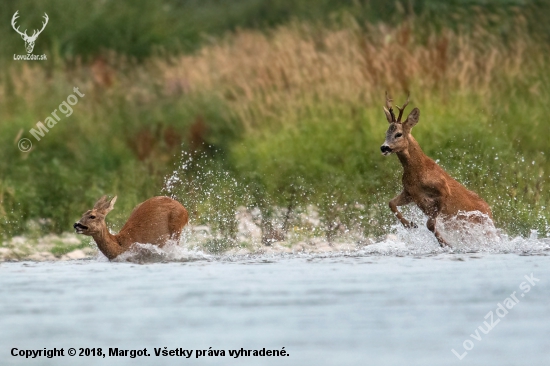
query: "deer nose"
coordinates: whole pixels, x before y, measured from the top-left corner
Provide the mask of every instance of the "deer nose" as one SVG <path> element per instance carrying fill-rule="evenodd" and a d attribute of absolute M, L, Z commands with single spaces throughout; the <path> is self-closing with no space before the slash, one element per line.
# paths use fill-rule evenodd
<path fill-rule="evenodd" d="M 391 148 L 390 147 L 386 145 L 382 145 L 381 148 L 380 147 L 382 153 L 391 152 Z"/>
<path fill-rule="evenodd" d="M 78 225 L 78 223 L 74 223 L 73 228 L 76 229 Z"/>

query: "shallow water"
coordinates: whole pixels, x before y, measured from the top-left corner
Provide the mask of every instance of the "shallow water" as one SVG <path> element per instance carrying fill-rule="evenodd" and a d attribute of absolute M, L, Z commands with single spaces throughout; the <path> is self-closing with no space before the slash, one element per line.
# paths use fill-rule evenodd
<path fill-rule="evenodd" d="M 544 250 L 532 255 L 477 253 L 389 256 L 359 252 L 319 254 L 291 254 L 221 257 L 195 255 L 192 261 L 148 264 L 110 263 L 95 259 L 64 262 L 42 262 L 0 263 L 0 365 L 111 365 L 179 364 L 316 365 L 550 365 L 550 252 Z M 228 357 L 154 357 L 154 347 L 227 350 L 234 349 L 285 349 L 290 355 L 285 357 L 242 357 L 234 361 Z M 71 357 L 66 355 L 69 347 L 80 348 L 102 347 L 104 353 L 111 347 L 148 350 L 152 357 Z M 515 291 L 519 302 L 502 318 L 494 315 L 497 325 L 486 334 L 478 331 L 481 341 L 470 336 L 485 320 L 487 315 Z M 13 346 L 22 349 L 65 348 L 66 357 L 27 359 L 9 355 Z M 526 293 L 519 287 L 531 273 L 539 281 Z M 465 353 L 463 344 L 468 338 L 474 346 L 461 361 L 451 352 Z"/>

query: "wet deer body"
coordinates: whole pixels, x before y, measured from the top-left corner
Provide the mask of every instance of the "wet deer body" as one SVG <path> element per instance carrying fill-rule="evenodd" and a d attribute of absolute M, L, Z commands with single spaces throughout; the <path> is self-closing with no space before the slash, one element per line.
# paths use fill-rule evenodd
<path fill-rule="evenodd" d="M 405 219 L 397 207 L 411 203 L 415 203 L 428 218 L 427 226 L 429 230 L 433 232 L 439 242 L 443 246 L 447 244 L 436 229 L 436 218 L 444 219 L 456 217 L 482 223 L 487 218 L 492 218 L 491 210 L 488 204 L 475 193 L 467 189 L 454 179 L 422 151 L 421 147 L 411 134 L 411 129 L 418 123 L 420 113 L 418 108 L 414 108 L 405 121 L 401 122 L 401 118 L 409 100 L 401 107 L 397 107 L 400 115 L 396 118 L 391 105 L 391 100 L 386 94 L 386 105 L 384 109 L 388 121 L 390 125 L 386 133 L 386 139 L 381 148 L 382 153 L 385 157 L 393 152 L 397 155 L 404 170 L 402 179 L 403 191 L 389 202 L 390 209 L 407 229 L 416 225 Z M 464 213 L 476 211 L 484 215 L 468 215 Z"/>
<path fill-rule="evenodd" d="M 126 223 L 116 235 L 111 234 L 107 228 L 104 217 L 112 210 L 117 197 L 108 200 L 105 195 L 97 201 L 92 210 L 86 211 L 80 220 L 73 225 L 77 233 L 93 237 L 100 250 L 110 261 L 127 250 L 135 243 L 152 244 L 161 247 L 165 245 L 168 240 L 178 240 L 182 230 L 188 221 L 188 212 L 180 203 L 168 197 L 154 197 L 147 200 L 135 207 Z"/>

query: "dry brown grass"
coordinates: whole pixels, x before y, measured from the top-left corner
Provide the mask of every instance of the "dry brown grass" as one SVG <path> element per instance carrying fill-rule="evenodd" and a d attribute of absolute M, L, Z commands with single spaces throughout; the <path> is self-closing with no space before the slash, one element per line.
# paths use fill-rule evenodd
<path fill-rule="evenodd" d="M 542 68 L 548 55 L 548 47 L 537 43 L 529 37 L 524 19 L 518 14 L 515 25 L 514 37 L 506 40 L 486 30 L 487 17 L 479 16 L 476 28 L 467 32 L 444 29 L 427 36 L 417 30 L 418 26 L 413 20 L 394 27 L 386 25 L 367 26 L 365 31 L 354 25 L 344 28 L 321 29 L 310 25 L 293 24 L 275 29 L 267 34 L 256 31 L 239 31 L 200 49 L 195 55 L 156 56 L 139 65 L 113 53 L 98 58 L 89 64 L 74 61 L 53 70 L 45 70 L 39 65 L 24 63 L 11 73 L 14 94 L 20 96 L 30 106 L 34 105 L 57 84 L 70 83 L 92 91 L 96 100 L 107 104 L 115 95 L 123 95 L 124 99 L 141 103 L 155 102 L 161 98 L 197 93 L 215 95 L 229 103 L 245 126 L 252 127 L 263 117 L 277 115 L 282 106 L 289 111 L 304 105 L 304 101 L 348 101 L 359 103 L 380 103 L 380 90 L 389 90 L 398 93 L 414 90 L 415 98 L 420 100 L 424 93 L 441 93 L 444 98 L 449 89 L 456 93 L 472 91 L 482 95 L 497 90 L 504 80 L 526 80 Z"/>
<path fill-rule="evenodd" d="M 524 20 L 518 16 L 514 38 L 504 43 L 502 39 L 486 30 L 482 24 L 467 33 L 446 29 L 423 40 L 415 30 L 413 21 L 393 28 L 384 25 L 368 27 L 366 33 L 354 28 L 327 30 L 321 30 L 305 25 L 294 25 L 280 28 L 267 35 L 258 32 L 242 31 L 215 44 L 202 48 L 198 54 L 175 57 L 169 59 L 155 58 L 148 62 L 161 73 L 159 81 L 168 95 L 177 92 L 203 92 L 214 93 L 232 102 L 248 125 L 255 124 L 246 113 L 274 113 L 279 105 L 292 106 L 294 101 L 312 98 L 317 100 L 380 101 L 380 90 L 408 91 L 414 88 L 416 96 L 423 91 L 434 93 L 451 89 L 456 92 L 471 91 L 482 94 L 497 90 L 503 79 L 524 79 L 541 68 L 546 54 L 526 33 Z"/>
<path fill-rule="evenodd" d="M 72 119 L 54 130 L 60 141 L 49 138 L 37 146 L 36 153 L 18 155 L 15 145 L 3 148 L 14 159 L 31 159 L 36 167 L 49 166 L 49 161 L 60 156 L 79 167 L 66 174 L 62 163 L 59 174 L 47 178 L 53 181 L 75 181 L 62 189 L 64 193 L 89 181 L 88 174 L 103 166 L 112 191 L 119 189 L 116 182 L 119 176 L 128 176 L 123 189 L 135 189 L 136 198 L 146 188 L 154 192 L 183 141 L 193 149 L 209 142 L 210 133 L 216 134 L 217 142 L 228 139 L 227 130 L 240 138 L 227 143 L 225 152 L 247 169 L 255 169 L 247 155 L 257 154 L 257 164 L 271 173 L 281 167 L 281 151 L 285 152 L 289 171 L 311 172 L 312 183 L 328 171 L 343 177 L 354 176 L 358 165 L 363 166 L 365 182 L 371 192 L 376 191 L 379 181 L 367 177 L 374 169 L 370 153 L 358 156 L 364 145 L 375 152 L 385 126 L 381 108 L 384 90 L 389 90 L 397 98 L 410 91 L 414 99 L 433 119 L 423 132 L 427 137 L 423 146 L 429 148 L 429 141 L 448 142 L 447 151 L 469 151 L 472 142 L 488 150 L 492 147 L 515 158 L 512 152 L 521 150 L 536 154 L 548 145 L 537 133 L 537 124 L 547 112 L 544 105 L 533 107 L 540 95 L 549 95 L 544 85 L 549 49 L 529 36 L 524 19 L 518 14 L 513 32 L 506 38 L 489 32 L 482 16 L 474 23 L 478 26 L 470 30 L 444 28 L 436 32 L 413 20 L 394 26 L 383 25 L 360 27 L 351 22 L 347 25 L 325 28 L 295 23 L 268 32 L 240 31 L 213 42 L 191 55 L 158 55 L 139 63 L 114 53 L 108 53 L 88 63 L 72 60 L 42 65 L 38 63 L 17 63 L 0 76 L 0 116 L 6 121 L 1 130 L 13 142 L 47 115 L 77 86 L 86 93 Z M 523 199 L 538 204 L 544 184 L 511 177 L 516 172 L 532 172 L 520 163 L 514 169 L 507 167 L 494 194 L 498 198 L 510 181 L 519 182 L 518 192 L 536 187 L 536 194 Z M 355 159 L 355 163 L 341 159 L 332 165 L 308 164 L 302 159 L 309 151 L 292 148 L 307 142 L 320 163 L 326 162 L 326 149 L 314 149 L 320 142 L 339 146 L 360 145 L 355 151 L 332 147 L 332 158 L 347 153 Z M 311 125 L 333 126 L 328 130 L 306 129 L 300 134 L 278 134 L 279 140 L 273 139 L 280 125 L 292 130 L 306 115 Z M 20 182 L 0 181 L 0 196 L 9 197 Z M 518 90 L 529 94 L 508 113 L 507 108 L 513 101 L 504 92 L 519 94 Z M 494 122 L 501 123 L 498 140 L 486 140 L 488 127 Z M 493 110 L 502 109 L 497 117 L 493 111 L 476 113 L 489 100 L 500 104 Z M 390 177 L 392 166 L 376 165 L 376 173 L 383 179 Z M 540 181 L 546 181 L 548 165 L 546 157 L 540 157 Z M 43 209 L 34 196 L 29 195 L 25 202 L 38 213 Z M 468 102 L 449 112 L 447 107 L 459 99 L 461 93 Z M 316 185 L 318 192 L 331 191 L 331 181 Z M 6 176 L 20 177 L 12 165 L 5 165 Z M 25 191 L 33 192 L 43 186 L 28 181 Z M 471 169 L 465 168 L 464 177 L 480 182 Z M 60 223 L 66 220 L 67 212 L 58 210 L 56 218 Z M 43 201 L 50 203 L 50 190 L 42 189 Z M 500 160 L 486 164 L 500 173 Z M 536 215 L 526 208 L 524 224 Z M 270 198 L 280 195 L 276 188 L 270 188 Z M 10 220 L 17 223 L 21 215 L 14 213 Z M 470 123 L 467 129 L 458 130 L 466 120 Z M 234 128 L 233 122 L 240 124 L 246 131 Z M 238 143 L 246 147 L 240 153 L 236 147 Z M 280 180 L 279 186 L 288 186 L 288 181 Z M 130 165 L 132 153 L 137 163 Z M 75 211 L 80 211 L 75 197 Z M 124 162 L 115 167 L 111 162 Z M 86 163 L 98 159 L 98 164 Z M 511 150 L 508 141 L 515 143 Z"/>

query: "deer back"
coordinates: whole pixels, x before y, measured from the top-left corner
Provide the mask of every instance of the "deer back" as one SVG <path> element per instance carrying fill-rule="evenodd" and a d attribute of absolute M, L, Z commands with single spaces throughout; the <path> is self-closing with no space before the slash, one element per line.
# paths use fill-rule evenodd
<path fill-rule="evenodd" d="M 123 246 L 128 246 L 134 243 L 145 243 L 163 246 L 167 240 L 173 238 L 178 239 L 181 231 L 188 221 L 188 212 L 180 203 L 168 197 L 160 196 L 146 200 L 134 209 L 126 223 L 116 236 L 119 243 Z"/>

